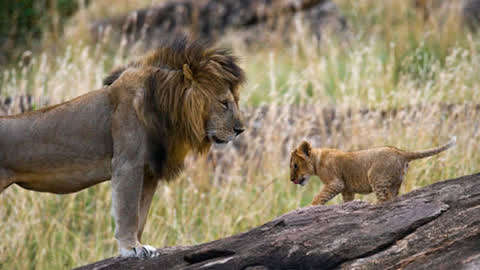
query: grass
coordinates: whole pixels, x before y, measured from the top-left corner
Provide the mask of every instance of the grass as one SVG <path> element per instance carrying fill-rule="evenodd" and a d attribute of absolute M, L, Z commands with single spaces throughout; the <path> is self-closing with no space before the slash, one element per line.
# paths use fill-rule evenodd
<path fill-rule="evenodd" d="M 318 178 L 314 179 L 303 189 L 289 183 L 288 155 L 293 146 L 306 137 L 316 146 L 335 147 L 350 151 L 384 145 L 392 145 L 407 149 L 423 149 L 445 143 L 453 135 L 457 135 L 457 146 L 438 156 L 413 162 L 401 189 L 403 194 L 438 181 L 478 172 L 480 168 L 479 144 L 480 112 L 473 109 L 480 101 L 478 71 L 480 67 L 480 39 L 460 31 L 453 36 L 444 35 L 445 28 L 439 29 L 436 23 L 419 21 L 404 1 L 337 1 L 351 23 L 352 35 L 348 40 L 325 38 L 319 45 L 305 36 L 296 36 L 290 45 L 253 51 L 233 44 L 234 53 L 241 56 L 249 80 L 242 93 L 242 106 L 249 116 L 248 131 L 241 135 L 241 142 L 245 143 L 245 151 L 239 151 L 230 145 L 212 151 L 215 163 L 203 157 L 188 157 L 185 171 L 176 181 L 160 185 L 156 194 L 143 238 L 144 242 L 159 247 L 175 245 L 192 245 L 239 233 L 264 223 L 279 215 L 309 204 L 322 185 Z M 108 182 L 69 196 L 31 192 L 13 185 L 0 195 L 0 236 L 0 269 L 61 269 L 74 267 L 115 255 L 117 251 L 113 234 L 114 224 L 110 212 L 110 186 Z M 6 71 L 0 76 L 1 96 L 31 94 L 36 107 L 57 103 L 100 87 L 102 79 L 111 68 L 125 62 L 122 52 L 105 51 L 102 46 L 83 45 L 77 42 L 56 55 L 45 53 L 34 57 L 29 65 Z M 330 129 L 323 123 L 325 108 L 335 108 L 338 117 Z M 382 117 L 380 110 L 399 109 L 395 116 Z M 374 195 L 360 196 L 356 199 L 375 201 Z M 342 203 L 338 195 L 329 204 Z M 449 111 L 441 104 L 456 104 Z M 367 114 L 355 113 L 363 109 L 371 109 Z M 18 112 L 16 103 L 8 113 Z M 456 27 L 452 22 L 445 27 Z"/>

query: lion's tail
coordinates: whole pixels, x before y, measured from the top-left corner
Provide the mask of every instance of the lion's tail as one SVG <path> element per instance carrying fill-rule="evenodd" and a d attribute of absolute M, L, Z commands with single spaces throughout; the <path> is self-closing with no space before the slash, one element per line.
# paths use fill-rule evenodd
<path fill-rule="evenodd" d="M 407 158 L 409 161 L 412 160 L 419 159 L 435 155 L 446 150 L 450 148 L 456 144 L 456 136 L 453 136 L 448 143 L 442 146 L 435 148 L 422 151 L 414 152 L 403 152 L 403 156 Z"/>

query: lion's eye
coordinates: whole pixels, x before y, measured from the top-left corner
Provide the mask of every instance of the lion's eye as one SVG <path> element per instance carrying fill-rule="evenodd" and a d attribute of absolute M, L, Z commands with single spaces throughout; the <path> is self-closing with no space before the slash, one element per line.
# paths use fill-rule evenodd
<path fill-rule="evenodd" d="M 294 169 L 298 169 L 298 168 L 297 164 L 294 164 Z"/>
<path fill-rule="evenodd" d="M 228 106 L 229 102 L 227 101 L 221 101 L 221 103 L 224 108 L 224 109 L 228 109 Z"/>

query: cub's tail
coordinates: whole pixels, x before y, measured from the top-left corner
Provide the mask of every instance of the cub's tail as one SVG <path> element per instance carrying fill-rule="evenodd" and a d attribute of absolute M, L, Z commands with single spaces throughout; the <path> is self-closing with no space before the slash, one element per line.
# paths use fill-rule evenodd
<path fill-rule="evenodd" d="M 448 143 L 442 146 L 435 148 L 422 151 L 414 152 L 403 152 L 403 154 L 409 161 L 412 160 L 419 159 L 435 155 L 446 150 L 450 148 L 456 144 L 456 136 L 453 136 Z"/>

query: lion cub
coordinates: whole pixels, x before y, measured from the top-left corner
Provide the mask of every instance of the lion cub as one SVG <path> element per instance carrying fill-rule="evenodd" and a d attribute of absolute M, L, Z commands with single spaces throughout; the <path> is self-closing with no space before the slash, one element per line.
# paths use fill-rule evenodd
<path fill-rule="evenodd" d="M 413 160 L 428 157 L 442 152 L 455 145 L 456 139 L 454 136 L 446 145 L 425 151 L 415 152 L 404 151 L 397 148 L 388 146 L 353 152 L 346 152 L 335 149 L 319 148 L 312 148 L 310 144 L 306 141 L 302 142 L 300 146 L 291 152 L 290 167 L 291 181 L 296 184 L 305 185 L 311 175 L 317 175 L 325 185 L 319 194 L 317 194 L 311 204 L 324 204 L 341 192 L 344 202 L 354 200 L 354 193 L 365 194 L 375 192 L 378 202 L 385 202 L 397 196 L 401 184 L 407 172 L 409 162 Z"/>

